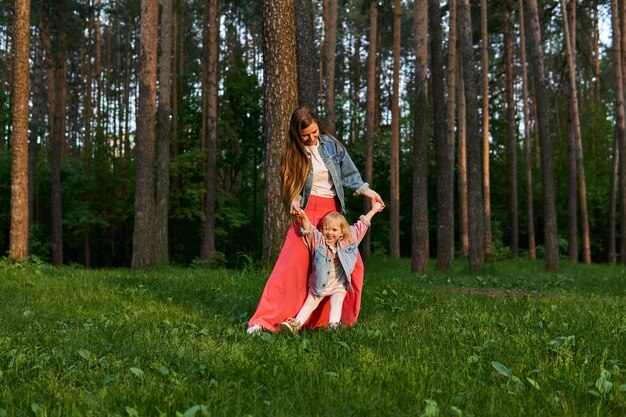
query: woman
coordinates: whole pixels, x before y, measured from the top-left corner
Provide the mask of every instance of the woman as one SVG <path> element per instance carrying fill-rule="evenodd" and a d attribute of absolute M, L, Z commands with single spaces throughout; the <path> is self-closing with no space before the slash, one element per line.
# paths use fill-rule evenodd
<path fill-rule="evenodd" d="M 300 107 L 293 112 L 290 123 L 289 137 L 282 163 L 282 173 L 281 196 L 285 210 L 296 217 L 302 208 L 315 228 L 323 216 L 332 211 L 345 212 L 344 187 L 353 191 L 355 195 L 362 195 L 371 199 L 372 203 L 378 202 L 384 206 L 381 197 L 365 183 L 343 145 L 328 133 L 318 119 L 308 108 Z M 280 254 L 266 285 L 254 315 L 249 321 L 248 334 L 254 334 L 264 330 L 275 331 L 280 323 L 298 312 L 308 294 L 307 281 L 310 271 L 310 255 L 298 232 L 299 225 L 292 225 L 289 229 Z M 363 265 L 360 255 L 351 276 L 353 291 L 348 293 L 344 300 L 341 319 L 341 323 L 350 326 L 356 322 L 359 313 L 363 278 Z M 318 306 L 304 326 L 311 328 L 328 325 L 329 305 L 327 299 Z"/>

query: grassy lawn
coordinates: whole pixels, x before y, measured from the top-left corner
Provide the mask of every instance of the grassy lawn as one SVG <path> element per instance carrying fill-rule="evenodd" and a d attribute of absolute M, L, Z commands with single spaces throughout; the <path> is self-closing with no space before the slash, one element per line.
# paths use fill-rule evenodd
<path fill-rule="evenodd" d="M 473 274 L 460 260 L 453 273 L 409 274 L 409 260 L 381 259 L 367 262 L 362 309 L 359 321 L 353 329 L 303 331 L 300 335 L 268 334 L 252 337 L 245 335 L 246 322 L 254 311 L 268 272 L 170 268 L 150 271 L 58 269 L 43 265 L 15 266 L 0 263 L 0 416 L 489 416 L 626 416 L 626 275 L 620 266 L 563 264 L 560 274 L 544 274 L 541 263 L 518 260 L 488 264 L 484 270 Z"/>

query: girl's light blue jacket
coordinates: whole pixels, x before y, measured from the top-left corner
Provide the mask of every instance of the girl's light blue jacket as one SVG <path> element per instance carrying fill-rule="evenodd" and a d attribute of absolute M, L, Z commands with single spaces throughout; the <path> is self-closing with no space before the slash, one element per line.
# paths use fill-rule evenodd
<path fill-rule="evenodd" d="M 300 232 L 303 239 L 312 256 L 312 269 L 309 278 L 309 289 L 317 298 L 321 295 L 328 284 L 331 270 L 333 267 L 333 250 L 326 242 L 321 232 L 311 225 L 308 231 L 300 227 Z M 350 227 L 352 239 L 340 239 L 336 244 L 337 252 L 343 271 L 337 271 L 337 279 L 346 283 L 346 289 L 352 292 L 351 280 L 350 276 L 354 269 L 358 255 L 358 245 L 363 238 L 370 225 L 363 215 L 358 222 Z M 345 277 L 341 276 L 345 272 Z"/>
<path fill-rule="evenodd" d="M 320 144 L 319 149 L 320 155 L 329 171 L 331 178 L 333 184 L 339 200 L 342 214 L 346 212 L 345 203 L 344 187 L 353 191 L 355 196 L 359 195 L 370 189 L 369 184 L 363 181 L 359 172 L 343 145 L 326 135 L 322 135 L 318 139 Z M 310 196 L 313 180 L 313 171 L 312 164 L 300 197 L 300 205 L 303 210 L 306 207 Z"/>

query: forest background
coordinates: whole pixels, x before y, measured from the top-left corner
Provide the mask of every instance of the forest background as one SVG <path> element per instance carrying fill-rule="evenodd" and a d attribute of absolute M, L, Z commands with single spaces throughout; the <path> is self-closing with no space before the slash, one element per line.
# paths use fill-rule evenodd
<path fill-rule="evenodd" d="M 546 270 L 558 270 L 560 256 L 587 263 L 625 261 L 626 158 L 619 159 L 619 147 L 626 147 L 623 101 L 623 64 L 626 41 L 626 0 L 542 1 L 471 1 L 267 0 L 263 1 L 157 0 L 0 0 L 0 252 L 17 257 L 33 255 L 47 262 L 95 267 L 141 266 L 159 263 L 237 266 L 261 259 L 271 260 L 284 237 L 287 221 L 278 204 L 277 168 L 286 138 L 289 114 L 298 103 L 312 107 L 346 147 L 365 178 L 381 195 L 389 207 L 375 220 L 372 235 L 361 247 L 363 255 L 411 256 L 413 271 L 424 271 L 433 257 L 439 270 L 449 269 L 455 255 L 468 256 L 471 268 L 481 268 L 484 260 L 519 256 L 543 258 Z M 350 221 L 366 209 L 361 197 L 348 200 Z M 27 97 L 27 118 L 14 110 L 19 97 Z M 27 71 L 17 65 L 26 39 Z M 15 198 L 19 177 L 29 198 Z"/>

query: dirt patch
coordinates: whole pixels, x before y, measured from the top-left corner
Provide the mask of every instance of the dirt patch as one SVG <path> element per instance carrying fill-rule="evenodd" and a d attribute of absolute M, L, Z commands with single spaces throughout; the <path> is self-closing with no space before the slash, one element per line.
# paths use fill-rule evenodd
<path fill-rule="evenodd" d="M 474 295 L 481 295 L 496 298 L 502 298 L 506 297 L 519 298 L 525 297 L 534 298 L 538 298 L 542 296 L 541 293 L 534 291 L 510 290 L 504 290 L 485 288 L 474 288 L 452 287 L 439 287 L 435 290 L 443 292 L 450 292 Z"/>

